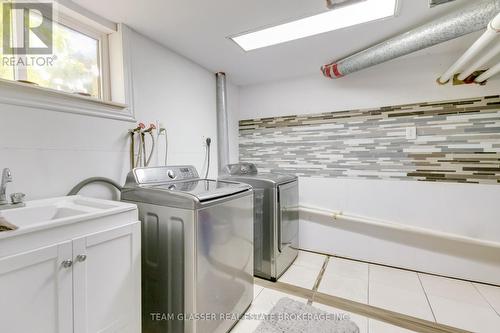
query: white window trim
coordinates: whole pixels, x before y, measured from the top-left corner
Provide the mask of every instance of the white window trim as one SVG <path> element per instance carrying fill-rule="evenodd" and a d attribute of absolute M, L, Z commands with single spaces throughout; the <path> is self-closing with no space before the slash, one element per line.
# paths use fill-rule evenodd
<path fill-rule="evenodd" d="M 102 59 L 99 61 L 108 62 L 105 66 L 99 66 L 110 70 L 102 72 L 103 78 L 102 99 L 94 98 L 20 82 L 9 80 L 0 79 L 0 104 L 10 105 L 92 116 L 131 122 L 135 122 L 135 116 L 133 108 L 133 93 L 132 76 L 130 60 L 130 45 L 129 38 L 131 30 L 123 24 L 115 24 L 117 31 L 110 32 L 109 23 L 105 28 L 110 34 L 101 40 L 100 47 L 105 48 L 105 54 L 101 54 Z M 75 7 L 69 9 L 65 7 L 63 13 L 64 21 L 57 21 L 73 29 L 75 20 L 71 19 L 77 15 L 67 15 L 67 13 L 74 13 Z M 81 32 L 91 34 L 97 31 L 85 25 L 88 29 Z M 100 18 L 95 24 L 100 26 L 104 19 Z M 110 64 L 110 57 L 119 64 Z M 62 7 L 59 3 L 58 10 Z M 101 37 L 106 34 L 101 32 Z"/>
<path fill-rule="evenodd" d="M 34 85 L 8 80 L 0 79 L 0 104 L 32 108 L 94 116 L 105 118 L 129 121 L 134 122 L 135 118 L 128 106 L 120 103 L 104 101 L 99 99 L 74 94 L 60 91 L 53 89 L 41 87 Z"/>
<path fill-rule="evenodd" d="M 111 86 L 109 72 L 109 49 L 108 34 L 102 30 L 99 30 L 82 22 L 75 18 L 68 15 L 63 11 L 59 11 L 54 19 L 55 22 L 68 28 L 76 31 L 98 41 L 98 50 L 99 54 L 98 63 L 100 71 L 99 92 L 100 99 L 107 101 L 111 101 L 111 91 L 110 93 Z"/>

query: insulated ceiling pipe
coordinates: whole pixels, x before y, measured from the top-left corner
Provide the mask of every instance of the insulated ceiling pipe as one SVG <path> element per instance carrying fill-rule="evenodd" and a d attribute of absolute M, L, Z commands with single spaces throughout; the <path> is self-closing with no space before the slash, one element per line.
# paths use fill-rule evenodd
<path fill-rule="evenodd" d="M 443 84 L 447 83 L 452 77 L 462 69 L 464 65 L 474 58 L 485 48 L 494 40 L 496 39 L 500 30 L 500 14 L 497 14 L 489 23 L 486 30 L 480 37 L 459 59 L 438 79 L 438 83 Z M 466 73 L 461 74 L 458 79 L 464 80 L 471 74 L 465 76 Z"/>
<path fill-rule="evenodd" d="M 218 160 L 218 168 L 219 174 L 222 174 L 224 169 L 229 163 L 229 148 L 228 125 L 227 102 L 227 97 L 226 76 L 224 72 L 216 73 L 216 102 L 217 124 L 217 138 Z"/>
<path fill-rule="evenodd" d="M 334 63 L 324 65 L 321 69 L 325 76 L 331 78 L 338 78 L 355 72 L 411 53 L 485 28 L 489 22 L 500 10 L 500 0 L 483 0 L 475 2 L 471 5 L 442 17 L 415 29 L 386 41 Z"/>

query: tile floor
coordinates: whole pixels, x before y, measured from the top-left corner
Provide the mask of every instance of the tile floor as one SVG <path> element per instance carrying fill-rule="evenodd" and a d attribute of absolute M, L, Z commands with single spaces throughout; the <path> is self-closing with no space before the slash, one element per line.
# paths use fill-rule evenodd
<path fill-rule="evenodd" d="M 478 333 L 500 333 L 500 287 L 485 285 L 376 265 L 301 251 L 296 261 L 278 281 L 310 289 L 312 289 L 324 262 L 329 259 L 318 289 L 319 292 L 340 297 L 434 322 Z M 351 313 L 351 318 L 357 323 L 362 332 L 371 333 L 410 332 L 410 331 Z M 277 293 L 266 289 L 260 291 L 255 302 L 256 309 L 263 309 L 260 304 L 266 300 L 269 308 L 272 297 L 279 297 Z M 326 310 L 346 312 L 315 303 L 315 307 Z M 242 330 L 234 332 L 252 332 Z"/>
<path fill-rule="evenodd" d="M 246 315 L 255 316 L 264 314 L 268 314 L 274 306 L 280 299 L 284 297 L 288 297 L 302 302 L 307 302 L 307 299 L 300 298 L 281 292 L 265 288 L 255 285 L 254 290 L 254 300 Z M 261 321 L 257 319 L 253 318 L 239 320 L 241 321 L 231 330 L 231 333 L 252 333 L 259 325 Z"/>
<path fill-rule="evenodd" d="M 281 292 L 261 287 L 256 285 L 254 288 L 254 301 L 247 313 L 248 316 L 257 316 L 269 313 L 276 303 L 283 297 L 288 297 L 307 304 L 307 299 L 297 297 Z M 337 314 L 347 314 L 350 320 L 354 321 L 360 329 L 360 333 L 395 333 L 412 332 L 381 322 L 377 321 L 355 314 L 318 303 L 313 303 L 313 306 L 327 312 Z M 253 333 L 262 321 L 252 318 L 240 320 L 238 324 L 231 330 L 231 333 Z"/>
<path fill-rule="evenodd" d="M 281 277 L 278 281 L 294 285 L 299 286 L 306 289 L 312 289 L 315 283 L 325 261 L 326 256 L 324 256 L 308 252 L 301 251 L 295 261 L 292 265 Z"/>

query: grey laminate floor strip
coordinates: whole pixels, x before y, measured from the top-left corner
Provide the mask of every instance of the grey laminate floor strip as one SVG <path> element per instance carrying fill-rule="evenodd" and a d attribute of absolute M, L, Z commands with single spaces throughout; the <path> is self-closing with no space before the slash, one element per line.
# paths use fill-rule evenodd
<path fill-rule="evenodd" d="M 314 284 L 313 289 L 312 288 L 313 293 L 312 297 L 309 299 L 308 300 L 307 304 L 312 306 L 314 295 L 318 290 L 319 287 L 325 271 L 327 266 L 328 266 L 330 256 L 326 256 L 324 262 L 320 271 Z"/>

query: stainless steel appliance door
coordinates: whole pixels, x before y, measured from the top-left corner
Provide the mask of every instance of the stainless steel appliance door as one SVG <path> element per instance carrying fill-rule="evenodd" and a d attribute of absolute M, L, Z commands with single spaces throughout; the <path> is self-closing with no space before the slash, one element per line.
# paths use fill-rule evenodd
<path fill-rule="evenodd" d="M 243 315 L 253 299 L 253 196 L 251 194 L 238 199 L 227 201 L 221 204 L 200 209 L 197 218 L 197 233 L 196 294 L 196 313 L 215 314 L 217 320 L 196 320 L 196 332 L 207 332 L 226 333 L 237 321 L 239 316 Z M 232 314 L 232 318 L 220 318 L 221 314 Z"/>
<path fill-rule="evenodd" d="M 271 189 L 254 188 L 254 275 L 267 279 L 275 277 L 274 266 L 275 259 L 274 252 L 275 242 L 273 241 L 275 236 L 275 221 L 277 221 L 277 216 L 275 216 L 274 208 L 276 205 L 274 197 L 275 190 Z"/>
<path fill-rule="evenodd" d="M 277 233 L 277 259 L 276 263 L 278 276 L 293 262 L 298 253 L 299 213 L 298 186 L 298 182 L 295 181 L 278 186 L 278 210 Z"/>

